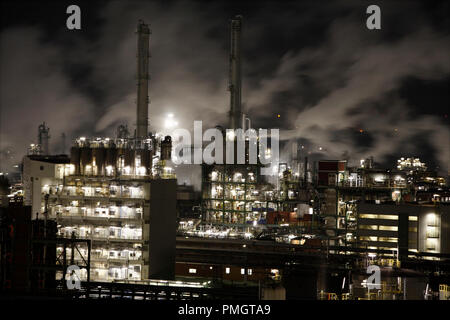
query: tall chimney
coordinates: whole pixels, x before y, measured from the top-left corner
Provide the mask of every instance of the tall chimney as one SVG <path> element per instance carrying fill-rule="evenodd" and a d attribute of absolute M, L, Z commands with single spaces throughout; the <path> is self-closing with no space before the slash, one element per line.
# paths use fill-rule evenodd
<path fill-rule="evenodd" d="M 148 106 L 149 102 L 148 91 L 149 69 L 149 40 L 150 30 L 147 24 L 146 24 L 140 19 L 137 26 L 138 41 L 137 46 L 138 53 L 137 54 L 137 109 L 136 138 L 140 139 L 148 137 Z"/>
<path fill-rule="evenodd" d="M 50 139 L 49 133 L 49 129 L 46 125 L 44 121 L 40 126 L 39 124 L 38 133 L 38 143 L 40 146 L 42 155 L 49 155 L 49 137 Z"/>
<path fill-rule="evenodd" d="M 241 14 L 234 17 L 231 21 L 231 40 L 230 61 L 229 80 L 230 102 L 230 129 L 238 129 L 241 125 L 242 114 L 241 105 L 241 38 L 242 18 Z"/>

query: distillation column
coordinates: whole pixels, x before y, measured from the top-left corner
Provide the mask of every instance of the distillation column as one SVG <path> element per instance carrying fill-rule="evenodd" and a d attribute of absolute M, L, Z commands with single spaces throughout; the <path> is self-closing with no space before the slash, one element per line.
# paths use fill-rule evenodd
<path fill-rule="evenodd" d="M 137 123 L 136 138 L 140 139 L 148 137 L 148 107 L 149 101 L 148 92 L 149 70 L 149 40 L 150 30 L 147 24 L 146 24 L 141 20 L 139 20 L 137 28 L 138 39 L 137 46 L 138 53 L 137 54 Z"/>

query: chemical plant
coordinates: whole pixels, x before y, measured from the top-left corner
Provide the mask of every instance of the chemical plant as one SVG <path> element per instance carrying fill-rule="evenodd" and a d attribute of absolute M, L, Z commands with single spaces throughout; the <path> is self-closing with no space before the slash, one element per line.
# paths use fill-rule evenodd
<path fill-rule="evenodd" d="M 149 26 L 142 21 L 137 24 L 137 81 L 136 128 L 131 134 L 127 125 L 118 126 L 115 137 L 80 137 L 73 141 L 69 155 L 49 153 L 50 129 L 45 122 L 38 125 L 38 139 L 29 149 L 21 165 L 21 180 L 1 191 L 1 289 L 8 295 L 43 295 L 78 299 L 127 298 L 144 300 L 171 299 L 279 299 L 364 300 L 450 300 L 450 192 L 447 179 L 430 170 L 417 157 L 401 158 L 389 168 L 380 168 L 372 158 L 361 160 L 359 166 L 350 166 L 348 159 L 310 160 L 298 141 L 288 141 L 290 153 L 277 158 L 272 147 L 260 145 L 261 137 L 244 140 L 244 162 L 237 161 L 238 138 L 226 134 L 226 129 L 251 130 L 251 121 L 242 106 L 241 38 L 243 18 L 237 15 L 230 23 L 229 116 L 227 128 L 217 127 L 234 146 L 233 163 L 201 163 L 201 190 L 177 182 L 177 167 L 173 161 L 173 137 L 149 132 Z M 264 150 L 262 156 L 272 161 L 269 165 L 259 157 L 256 162 L 250 161 L 252 150 Z M 379 283 L 370 283 L 367 278 L 375 267 L 381 276 Z M 81 282 L 79 289 L 68 288 L 67 281 L 75 278 Z M 271 175 L 263 175 L 261 170 L 270 167 Z M 289 160 L 281 164 L 280 158 Z"/>

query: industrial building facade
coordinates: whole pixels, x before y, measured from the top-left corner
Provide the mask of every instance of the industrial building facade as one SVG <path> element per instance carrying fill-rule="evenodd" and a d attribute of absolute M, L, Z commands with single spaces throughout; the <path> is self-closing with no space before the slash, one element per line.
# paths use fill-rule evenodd
<path fill-rule="evenodd" d="M 174 277 L 176 217 L 176 179 L 151 179 L 151 150 L 145 143 L 141 149 L 124 140 L 96 139 L 92 141 L 83 138 L 77 140 L 71 151 L 70 163 L 58 163 L 58 157 L 41 157 L 40 161 L 34 156 L 24 158 L 24 181 L 33 181 L 30 187 L 25 189 L 25 201 L 31 201 L 33 212 L 57 221 L 59 237 L 88 239 L 92 240 L 91 265 L 91 279 L 100 281 L 123 280 L 137 280 L 160 277 L 169 279 Z M 80 260 L 87 253 L 75 251 L 75 260 Z M 31 190 L 32 199 L 27 200 Z M 82 273 L 83 279 L 88 276 Z M 57 248 L 59 253 L 63 248 Z"/>
<path fill-rule="evenodd" d="M 406 257 L 410 252 L 450 254 L 449 238 L 450 232 L 450 208 L 446 205 L 426 205 L 404 204 L 395 205 L 383 204 L 370 204 L 360 203 L 357 208 L 358 224 L 356 233 L 358 246 L 363 248 L 374 249 L 391 250 L 393 254 L 383 254 L 387 256 Z"/>

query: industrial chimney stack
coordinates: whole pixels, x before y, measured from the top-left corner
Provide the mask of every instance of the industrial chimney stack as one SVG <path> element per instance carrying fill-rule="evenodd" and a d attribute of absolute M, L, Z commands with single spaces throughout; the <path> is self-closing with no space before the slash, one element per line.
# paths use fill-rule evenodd
<path fill-rule="evenodd" d="M 136 138 L 140 139 L 148 137 L 148 107 L 149 101 L 148 92 L 149 70 L 149 40 L 150 30 L 147 24 L 146 24 L 141 20 L 139 20 L 137 28 L 138 39 L 137 46 L 138 53 L 137 54 L 137 123 Z"/>
<path fill-rule="evenodd" d="M 49 137 L 50 139 L 49 133 L 49 129 L 46 125 L 44 121 L 38 128 L 38 143 L 41 149 L 41 154 L 44 155 L 49 155 Z"/>
<path fill-rule="evenodd" d="M 231 21 L 231 42 L 230 61 L 229 80 L 230 102 L 230 129 L 236 129 L 242 125 L 241 94 L 241 38 L 242 16 L 238 15 L 233 19 Z"/>

